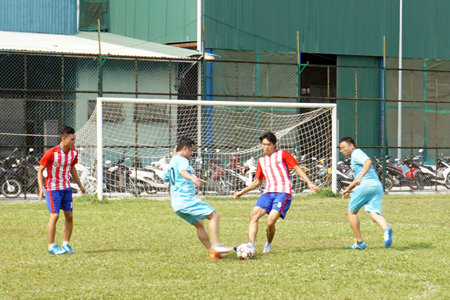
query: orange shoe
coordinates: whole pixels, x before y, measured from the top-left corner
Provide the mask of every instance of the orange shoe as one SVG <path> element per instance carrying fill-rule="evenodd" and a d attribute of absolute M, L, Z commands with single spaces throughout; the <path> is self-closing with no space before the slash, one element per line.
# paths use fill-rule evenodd
<path fill-rule="evenodd" d="M 211 259 L 216 260 L 224 258 L 227 256 L 227 253 L 216 253 L 212 251 L 210 251 L 210 255 L 209 253 Z"/>
<path fill-rule="evenodd" d="M 212 252 L 217 254 L 221 253 L 225 253 L 229 252 L 233 250 L 233 247 L 228 247 L 223 245 L 219 243 L 212 246 L 211 245 L 210 253 Z"/>

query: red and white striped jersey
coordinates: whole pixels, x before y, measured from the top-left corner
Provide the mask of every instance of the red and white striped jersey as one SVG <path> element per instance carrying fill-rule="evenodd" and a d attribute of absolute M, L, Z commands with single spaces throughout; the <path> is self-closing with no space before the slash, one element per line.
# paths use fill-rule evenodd
<path fill-rule="evenodd" d="M 298 163 L 294 157 L 288 152 L 283 150 L 277 150 L 270 156 L 266 155 L 258 159 L 257 168 L 255 175 L 256 178 L 261 179 L 265 179 L 265 188 L 264 193 L 269 193 L 273 192 L 278 193 L 285 193 L 292 194 L 291 188 L 291 184 L 289 176 L 289 170 L 293 168 Z"/>
<path fill-rule="evenodd" d="M 47 168 L 47 177 L 45 183 L 45 189 L 49 191 L 52 190 L 62 190 L 70 187 L 70 183 L 69 180 L 72 166 L 78 163 L 77 151 L 73 148 L 66 153 L 62 151 L 60 145 L 58 145 L 46 151 L 43 156 L 39 163 Z"/>

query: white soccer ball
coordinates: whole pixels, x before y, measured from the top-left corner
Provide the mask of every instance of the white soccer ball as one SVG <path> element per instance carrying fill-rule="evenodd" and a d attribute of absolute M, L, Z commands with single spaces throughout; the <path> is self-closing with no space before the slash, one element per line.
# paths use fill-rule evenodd
<path fill-rule="evenodd" d="M 238 246 L 236 251 L 237 253 L 237 257 L 242 260 L 249 259 L 251 259 L 253 256 L 255 252 L 255 251 L 254 247 L 253 247 L 247 243 L 245 243 Z"/>

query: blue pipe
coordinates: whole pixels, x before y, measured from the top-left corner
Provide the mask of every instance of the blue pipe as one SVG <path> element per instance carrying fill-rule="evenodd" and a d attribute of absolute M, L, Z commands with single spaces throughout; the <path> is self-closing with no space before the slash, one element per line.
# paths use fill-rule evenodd
<path fill-rule="evenodd" d="M 205 131 L 205 143 L 206 147 L 211 147 L 213 144 L 213 110 L 212 106 L 206 106 L 206 118 L 205 122 L 206 126 Z M 213 101 L 212 93 L 213 95 L 213 62 L 206 62 L 206 101 Z M 213 49 L 205 49 L 205 53 L 213 54 Z"/>

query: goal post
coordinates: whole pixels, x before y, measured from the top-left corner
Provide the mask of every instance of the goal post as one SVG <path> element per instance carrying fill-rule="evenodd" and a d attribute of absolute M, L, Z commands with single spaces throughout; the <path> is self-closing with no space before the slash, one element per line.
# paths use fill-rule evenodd
<path fill-rule="evenodd" d="M 91 115 L 87 124 L 77 134 L 77 140 L 81 138 L 80 145 L 86 143 L 96 150 L 95 163 L 89 163 L 96 170 L 98 199 L 103 199 L 104 179 L 104 150 L 111 148 L 122 149 L 119 145 L 133 149 L 137 157 L 142 147 L 149 151 L 164 148 L 166 152 L 175 147 L 177 137 L 188 134 L 196 139 L 197 159 L 206 157 L 210 159 L 217 152 L 232 157 L 233 153 L 257 159 L 262 153 L 258 137 L 264 131 L 273 131 L 277 137 L 277 146 L 281 149 L 288 148 L 293 151 L 299 150 L 302 156 L 312 149 L 317 152 L 316 159 L 332 159 L 325 169 L 330 178 L 332 190 L 336 193 L 337 143 L 337 119 L 336 104 L 322 103 L 258 102 L 155 99 L 131 98 L 97 97 L 96 112 Z M 125 110 L 124 106 L 130 106 L 130 113 L 118 113 Z M 116 111 L 106 112 L 107 106 L 112 107 Z M 142 121 L 146 126 L 132 125 Z M 126 118 L 133 118 L 134 122 L 127 123 Z M 111 121 L 113 125 L 120 129 L 112 129 Z M 109 128 L 110 132 L 105 132 L 105 126 Z M 165 127 L 165 132 L 158 129 Z M 111 141 L 104 143 L 105 138 Z M 132 137 L 134 129 L 136 136 Z M 138 107 L 144 111 L 137 111 Z M 309 129 L 302 129 L 307 125 Z M 300 164 L 300 157 L 296 157 Z M 95 127 L 96 134 L 92 133 Z M 155 155 L 153 161 L 157 160 Z"/>

